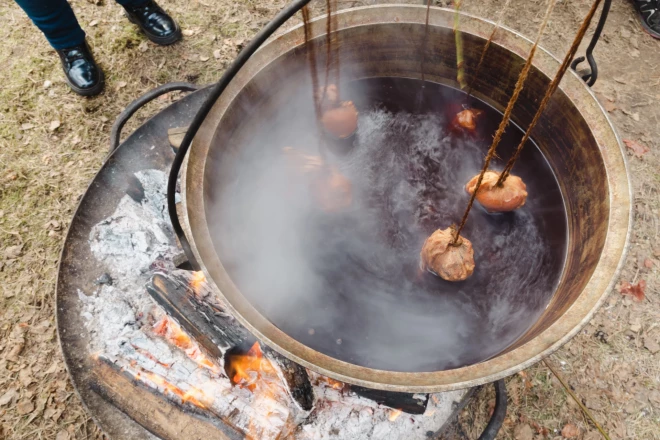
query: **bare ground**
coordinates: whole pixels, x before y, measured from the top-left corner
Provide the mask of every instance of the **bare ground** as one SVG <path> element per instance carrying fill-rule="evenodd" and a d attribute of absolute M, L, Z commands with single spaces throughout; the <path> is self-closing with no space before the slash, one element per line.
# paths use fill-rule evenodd
<path fill-rule="evenodd" d="M 216 80 L 246 39 L 251 37 L 285 3 L 280 0 L 260 2 L 201 1 L 179 2 L 164 0 L 160 3 L 176 16 L 185 32 L 184 42 L 164 49 L 147 42 L 121 14 L 121 8 L 111 1 L 71 1 L 108 79 L 105 94 L 88 100 L 72 94 L 64 82 L 56 55 L 13 1 L 0 2 L 0 17 L 5 25 L 0 30 L 0 302 L 0 439 L 75 439 L 102 438 L 102 434 L 81 405 L 68 380 L 59 350 L 54 323 L 55 278 L 60 248 L 68 224 L 79 199 L 107 153 L 110 125 L 128 102 L 161 83 L 184 80 L 204 84 Z M 596 52 L 601 77 L 594 88 L 612 118 L 622 138 L 637 141 L 651 150 L 640 157 L 629 154 L 630 173 L 634 190 L 635 222 L 630 252 L 620 281 L 647 283 L 645 300 L 637 302 L 615 290 L 587 328 L 550 359 L 612 439 L 660 439 L 660 300 L 657 270 L 660 266 L 659 219 L 660 154 L 660 106 L 660 43 L 642 32 L 630 3 L 617 0 Z M 599 435 L 544 364 L 539 364 L 508 380 L 510 407 L 501 438 L 521 440 L 562 437 L 561 430 L 571 423 L 579 429 L 578 439 L 598 440 Z M 590 2 L 586 0 L 559 1 L 542 44 L 561 57 Z M 529 36 L 535 33 L 544 7 L 541 0 L 513 0 L 505 24 Z M 473 439 L 484 426 L 493 402 L 491 391 L 487 389 L 461 415 L 462 430 Z M 491 18 L 504 0 L 464 1 L 464 10 Z M 162 98 L 138 114 L 126 132 L 177 96 Z"/>

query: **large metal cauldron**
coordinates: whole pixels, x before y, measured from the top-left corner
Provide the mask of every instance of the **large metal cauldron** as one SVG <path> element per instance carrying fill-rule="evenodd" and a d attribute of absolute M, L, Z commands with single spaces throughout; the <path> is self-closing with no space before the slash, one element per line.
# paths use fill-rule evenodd
<path fill-rule="evenodd" d="M 574 73 L 567 74 L 532 135 L 557 178 L 566 209 L 568 237 L 564 269 L 547 307 L 539 309 L 534 321 L 502 349 L 474 362 L 436 372 L 432 369 L 372 368 L 366 363 L 344 361 L 332 351 L 315 350 L 272 323 L 244 293 L 232 275 L 231 263 L 222 255 L 223 237 L 218 237 L 220 219 L 209 205 L 224 194 L 235 191 L 234 171 L 242 166 L 242 152 L 259 125 L 285 112 L 303 85 L 309 94 L 309 75 L 302 25 L 270 41 L 249 60 L 212 109 L 193 142 L 184 174 L 185 230 L 195 254 L 209 280 L 232 307 L 237 318 L 262 341 L 293 360 L 317 372 L 342 381 L 378 389 L 412 392 L 435 392 L 474 386 L 508 376 L 534 363 L 561 346 L 587 323 L 613 284 L 626 251 L 631 209 L 630 190 L 624 156 L 614 128 L 590 91 Z M 343 11 L 337 15 L 342 81 L 373 77 L 420 78 L 420 46 L 424 32 L 425 6 L 377 6 Z M 488 52 L 482 74 L 473 83 L 475 96 L 501 111 L 506 104 L 532 42 L 513 32 L 502 28 Z M 456 65 L 452 10 L 432 8 L 425 64 L 427 80 L 455 87 Z M 559 62 L 545 50 L 538 50 L 531 74 L 513 112 L 513 122 L 526 128 Z M 466 64 L 470 75 L 494 24 L 462 13 L 461 18 Z M 322 17 L 311 24 L 315 44 L 321 49 L 325 41 L 325 21 Z M 385 312 L 385 319 L 398 320 L 396 308 Z M 325 50 L 317 50 L 317 55 L 322 65 Z M 294 321 L 298 312 L 294 305 L 289 312 Z M 265 143 L 263 149 L 282 148 Z"/>

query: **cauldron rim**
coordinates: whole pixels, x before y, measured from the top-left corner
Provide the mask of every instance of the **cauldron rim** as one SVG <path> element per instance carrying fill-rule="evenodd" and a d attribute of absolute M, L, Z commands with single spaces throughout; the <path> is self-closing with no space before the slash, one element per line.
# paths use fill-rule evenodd
<path fill-rule="evenodd" d="M 337 380 L 375 389 L 405 392 L 440 392 L 471 387 L 497 380 L 527 368 L 555 351 L 579 332 L 591 319 L 615 284 L 628 251 L 632 219 L 631 201 L 632 197 L 624 150 L 612 123 L 593 93 L 573 71 L 565 76 L 560 87 L 583 116 L 599 146 L 606 171 L 610 205 L 605 243 L 596 267 L 589 281 L 573 304 L 551 325 L 527 343 L 477 364 L 449 370 L 411 373 L 378 370 L 344 362 L 318 352 L 295 340 L 280 330 L 254 308 L 242 295 L 225 270 L 213 246 L 206 219 L 204 201 L 204 173 L 207 157 L 218 123 L 244 85 L 275 59 L 304 43 L 302 25 L 297 25 L 278 36 L 262 47 L 242 69 L 212 109 L 194 140 L 185 165 L 182 186 L 184 212 L 183 225 L 198 262 L 215 291 L 224 298 L 237 319 L 260 340 L 292 360 L 314 371 Z M 376 5 L 342 10 L 338 14 L 339 29 L 371 25 L 400 23 L 423 24 L 426 6 L 408 5 Z M 533 42 L 511 29 L 502 26 L 494 43 L 524 58 Z M 486 39 L 494 22 L 461 12 L 461 30 Z M 550 78 L 556 71 L 561 61 L 539 46 L 533 65 Z M 430 26 L 453 28 L 454 10 L 432 7 Z M 324 17 L 318 17 L 312 23 L 312 33 L 315 37 L 324 35 Z"/>

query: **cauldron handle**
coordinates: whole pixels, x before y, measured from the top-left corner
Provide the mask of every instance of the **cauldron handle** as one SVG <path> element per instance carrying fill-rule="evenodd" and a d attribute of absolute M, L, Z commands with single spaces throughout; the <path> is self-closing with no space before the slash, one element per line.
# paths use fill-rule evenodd
<path fill-rule="evenodd" d="M 600 37 L 608 16 L 611 5 L 611 0 L 604 0 L 603 7 L 599 21 L 592 37 L 592 39 L 585 52 L 586 58 L 591 70 L 590 72 L 582 76 L 583 81 L 590 87 L 594 85 L 598 76 L 598 70 L 596 62 L 593 56 L 593 51 Z M 578 57 L 571 63 L 571 68 L 576 71 L 577 66 L 585 60 L 585 57 Z"/>
<path fill-rule="evenodd" d="M 500 430 L 507 412 L 507 393 L 505 383 L 503 379 L 494 382 L 496 398 L 495 406 L 493 414 L 489 422 L 479 438 L 479 440 L 494 440 Z"/>
<path fill-rule="evenodd" d="M 116 119 L 112 127 L 110 138 L 110 147 L 108 155 L 116 150 L 120 143 L 121 132 L 124 126 L 132 116 L 135 113 L 142 107 L 156 98 L 167 93 L 174 91 L 195 91 L 199 89 L 197 85 L 185 82 L 170 82 L 153 89 L 136 99 L 127 106 Z"/>
<path fill-rule="evenodd" d="M 191 123 L 184 137 L 173 161 L 168 180 L 167 192 L 168 210 L 173 228 L 193 270 L 200 270 L 201 268 L 194 255 L 180 223 L 177 212 L 175 195 L 179 171 L 190 146 L 201 125 L 217 100 L 241 68 L 266 40 L 290 18 L 312 0 L 295 0 L 282 9 L 241 51 L 216 84 L 212 86 L 208 98 L 204 101 Z"/>

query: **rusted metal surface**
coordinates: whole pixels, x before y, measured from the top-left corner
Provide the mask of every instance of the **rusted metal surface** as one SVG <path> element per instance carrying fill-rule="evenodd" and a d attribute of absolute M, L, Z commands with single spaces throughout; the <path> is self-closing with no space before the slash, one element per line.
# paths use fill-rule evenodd
<path fill-rule="evenodd" d="M 613 286 L 626 252 L 631 219 L 631 196 L 625 161 L 620 142 L 608 118 L 591 92 L 573 72 L 565 77 L 533 134 L 534 139 L 550 162 L 564 194 L 569 222 L 568 256 L 560 284 L 549 306 L 535 325 L 507 351 L 481 363 L 446 371 L 411 373 L 376 370 L 338 360 L 306 347 L 278 329 L 247 301 L 227 273 L 214 248 L 205 215 L 205 202 L 214 189 L 206 184 L 205 173 L 221 171 L 207 169 L 207 158 L 212 148 L 221 150 L 225 162 L 230 163 L 246 131 L 243 124 L 246 109 L 270 83 L 293 90 L 290 79 L 304 70 L 303 28 L 297 27 L 273 40 L 253 56 L 216 104 L 198 134 L 191 149 L 185 172 L 184 198 L 186 217 L 183 222 L 188 236 L 208 278 L 230 305 L 238 319 L 261 340 L 291 359 L 315 371 L 341 381 L 372 388 L 406 392 L 437 392 L 476 386 L 510 375 L 538 361 L 561 346 L 587 323 Z M 419 45 L 423 31 L 425 6 L 379 6 L 347 10 L 338 14 L 343 73 L 348 77 L 359 78 L 384 76 L 419 78 Z M 474 83 L 475 96 L 502 110 L 513 89 L 519 71 L 532 43 L 515 32 L 503 29 L 496 37 L 486 58 L 483 73 Z M 455 49 L 452 31 L 453 11 L 432 7 L 426 68 L 427 80 L 455 86 Z M 559 66 L 559 61 L 545 50 L 538 50 L 527 84 L 513 113 L 513 121 L 524 127 L 531 121 L 539 98 Z M 464 14 L 461 20 L 466 60 L 477 60 L 493 23 Z M 312 35 L 321 41 L 324 33 L 323 18 L 312 23 Z M 288 63 L 296 68 L 281 68 Z M 279 107 L 275 101 L 270 112 Z"/>

